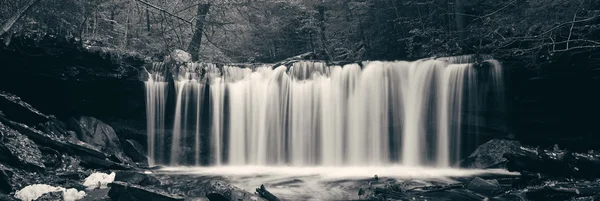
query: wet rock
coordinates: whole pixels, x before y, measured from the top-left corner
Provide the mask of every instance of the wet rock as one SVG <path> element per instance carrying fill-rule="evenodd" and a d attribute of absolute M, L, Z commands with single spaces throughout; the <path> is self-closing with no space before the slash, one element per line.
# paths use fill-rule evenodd
<path fill-rule="evenodd" d="M 467 186 L 467 190 L 468 189 L 474 192 L 487 196 L 492 196 L 497 194 L 501 191 L 501 187 L 498 181 L 496 180 L 485 180 L 481 178 L 477 177 L 471 181 Z"/>
<path fill-rule="evenodd" d="M 280 199 L 266 189 L 264 185 L 261 185 L 260 188 L 257 188 L 256 191 L 259 195 L 269 201 L 280 201 Z"/>
<path fill-rule="evenodd" d="M 84 178 L 79 172 L 60 172 L 62 173 L 57 173 L 56 175 L 61 178 L 77 180 L 80 180 Z"/>
<path fill-rule="evenodd" d="M 13 187 L 12 179 L 13 173 L 12 169 L 11 169 L 0 164 L 0 195 L 1 193 L 5 193 L 7 194 L 15 190 Z"/>
<path fill-rule="evenodd" d="M 19 200 L 11 196 L 2 194 L 0 192 L 0 201 L 19 201 Z"/>
<path fill-rule="evenodd" d="M 0 124 L 0 136 L 3 136 L 0 139 L 1 142 L 0 147 L 0 161 L 4 161 L 7 165 L 8 164 L 21 167 L 32 170 L 41 170 L 45 168 L 44 164 L 42 162 L 42 154 L 37 145 L 24 135 L 1 123 Z"/>
<path fill-rule="evenodd" d="M 103 159 L 109 157 L 103 152 L 99 149 L 95 147 L 84 142 L 78 141 L 70 141 L 66 142 L 66 144 L 69 149 L 70 153 L 81 156 L 90 156 Z"/>
<path fill-rule="evenodd" d="M 47 121 L 40 124 L 36 126 L 36 128 L 46 134 L 58 137 L 68 137 L 68 132 L 66 124 L 62 122 L 55 118 L 51 118 Z"/>
<path fill-rule="evenodd" d="M 557 188 L 547 187 L 543 187 L 545 188 L 529 190 L 525 194 L 528 200 L 543 201 L 550 201 L 557 200 L 555 201 L 564 200 L 568 200 L 579 195 L 580 193 L 577 189 Z"/>
<path fill-rule="evenodd" d="M 42 163 L 49 169 L 55 169 L 59 168 L 62 164 L 62 154 L 59 152 L 51 148 L 45 147 L 39 147 L 40 150 L 43 156 L 42 159 Z"/>
<path fill-rule="evenodd" d="M 171 59 L 175 62 L 185 63 L 186 62 L 191 62 L 192 60 L 191 54 L 179 49 L 175 49 L 177 50 L 172 51 L 170 55 Z"/>
<path fill-rule="evenodd" d="M 207 197 L 209 201 L 228 201 L 232 200 L 223 195 L 216 193 L 210 193 L 205 196 Z"/>
<path fill-rule="evenodd" d="M 210 185 L 206 194 L 206 195 L 213 194 L 218 194 L 222 195 L 227 198 L 230 198 L 230 200 L 236 200 L 249 201 L 259 199 L 251 193 L 237 187 L 228 183 L 221 181 L 212 181 Z M 258 200 L 263 200 L 262 198 Z"/>
<path fill-rule="evenodd" d="M 151 175 L 133 171 L 116 171 L 115 181 L 120 181 L 142 186 L 159 185 L 162 183 L 155 177 Z"/>
<path fill-rule="evenodd" d="M 132 169 L 132 167 L 128 165 L 124 164 L 116 163 L 112 161 L 105 158 L 106 159 L 99 158 L 92 156 L 80 156 L 82 166 L 93 169 L 100 169 L 107 170 L 111 169 L 120 170 L 127 170 Z"/>
<path fill-rule="evenodd" d="M 73 130 L 77 134 L 77 138 L 82 141 L 93 146 L 99 147 L 102 151 L 117 158 L 120 162 L 127 163 L 131 163 L 130 159 L 124 155 L 121 149 L 121 144 L 115 132 L 112 127 L 99 120 L 92 117 L 80 117 L 76 119 L 74 118 L 69 119 L 68 124 L 69 129 Z"/>
<path fill-rule="evenodd" d="M 487 142 L 478 147 L 470 156 L 460 162 L 460 167 L 467 168 L 483 169 L 484 168 L 496 168 L 502 163 L 506 162 L 506 158 L 502 157 L 506 153 L 512 153 L 521 148 L 521 144 L 517 141 L 509 140 L 503 140 L 495 139 Z"/>
<path fill-rule="evenodd" d="M 165 201 L 183 201 L 184 199 L 183 197 L 169 194 L 160 190 L 143 187 L 138 185 L 130 184 L 124 182 L 118 181 L 109 184 L 110 189 L 107 195 L 114 201 L 137 201 L 142 200 Z"/>
<path fill-rule="evenodd" d="M 35 201 L 55 201 L 62 200 L 64 199 L 64 195 L 63 191 L 57 191 L 53 192 L 49 192 L 44 194 L 36 199 Z"/>
<path fill-rule="evenodd" d="M 18 97 L 12 94 L 0 90 L 0 110 L 2 110 L 3 115 L 12 120 L 27 124 L 32 125 L 47 121 L 50 117 L 42 113 L 27 103 L 23 101 Z"/>
<path fill-rule="evenodd" d="M 531 172 L 535 172 L 550 176 L 568 177 L 587 178 L 600 178 L 600 171 L 596 171 L 600 168 L 600 154 L 590 154 L 574 153 L 567 151 L 558 151 L 550 150 L 521 148 L 518 152 L 504 154 L 504 157 L 508 160 L 507 165 L 508 171 Z"/>
<path fill-rule="evenodd" d="M 0 115 L 0 122 L 6 125 L 24 135 L 25 135 L 36 143 L 40 145 L 50 147 L 59 150 L 66 150 L 69 146 L 61 138 L 54 136 L 48 135 L 34 128 L 32 128 L 24 124 L 13 121 L 6 118 Z"/>
<path fill-rule="evenodd" d="M 128 156 L 135 162 L 147 163 L 148 159 L 147 158 L 144 150 L 141 144 L 134 140 L 129 139 L 124 141 L 123 148 L 124 153 Z"/>
<path fill-rule="evenodd" d="M 82 199 L 78 201 L 113 201 L 108 195 L 108 193 L 110 189 L 106 188 L 107 189 L 97 189 L 89 191 L 86 192 L 87 196 Z"/>

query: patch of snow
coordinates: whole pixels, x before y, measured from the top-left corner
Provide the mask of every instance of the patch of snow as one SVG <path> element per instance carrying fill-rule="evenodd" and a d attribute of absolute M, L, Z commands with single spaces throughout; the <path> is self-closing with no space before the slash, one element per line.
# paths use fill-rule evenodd
<path fill-rule="evenodd" d="M 81 199 L 87 195 L 84 191 L 79 191 L 73 188 L 69 189 L 66 189 L 62 187 L 56 187 L 44 184 L 35 184 L 27 186 L 20 190 L 15 193 L 15 198 L 19 199 L 23 201 L 31 201 L 36 199 L 46 193 L 52 192 L 63 191 L 64 201 L 73 201 Z"/>
<path fill-rule="evenodd" d="M 96 172 L 97 173 L 92 173 L 91 175 L 86 178 L 83 184 L 85 186 L 89 189 L 99 188 L 102 189 L 107 188 L 107 184 L 112 183 L 114 180 L 116 175 L 113 171 L 109 176 L 109 174 Z"/>

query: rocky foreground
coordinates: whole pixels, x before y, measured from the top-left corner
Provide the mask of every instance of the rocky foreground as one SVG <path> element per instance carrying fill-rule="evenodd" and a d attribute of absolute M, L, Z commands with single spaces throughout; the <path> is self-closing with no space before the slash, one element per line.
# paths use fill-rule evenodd
<path fill-rule="evenodd" d="M 67 193 L 73 192 L 86 195 L 79 200 L 113 200 L 117 201 L 144 200 L 280 200 L 277 196 L 268 190 L 274 186 L 256 186 L 255 193 L 238 188 L 221 177 L 192 177 L 185 179 L 175 176 L 157 176 L 155 167 L 148 167 L 145 150 L 138 138 L 117 132 L 109 125 L 93 117 L 74 117 L 64 120 L 40 112 L 16 96 L 5 92 L 0 92 L 0 176 L 0 200 L 19 200 L 14 196 L 25 187 L 37 184 L 63 189 L 37 196 L 34 200 L 67 200 L 72 199 Z M 451 178 L 454 182 L 422 182 L 387 178 L 383 175 L 364 180 L 355 192 L 348 192 L 355 195 L 356 200 L 541 200 L 600 200 L 600 154 L 594 152 L 586 153 L 575 153 L 555 147 L 551 149 L 529 148 L 521 146 L 518 141 L 506 140 L 493 140 L 481 146 L 459 165 L 464 168 L 503 168 L 511 171 L 520 172 L 520 176 L 481 175 L 480 177 L 460 178 Z M 114 173 L 114 179 L 107 186 L 98 181 L 98 185 L 86 183 L 86 179 L 93 173 Z"/>
<path fill-rule="evenodd" d="M 37 184 L 44 184 L 44 188 L 72 189 L 76 192 L 85 192 L 86 196 L 81 200 L 116 200 L 120 201 L 135 200 L 184 200 L 186 192 L 169 193 L 169 188 L 151 174 L 153 170 L 148 166 L 145 149 L 141 143 L 127 134 L 120 135 L 109 125 L 93 117 L 75 117 L 64 120 L 60 120 L 53 116 L 42 113 L 16 96 L 9 93 L 0 91 L 0 158 L 0 200 L 19 200 L 14 196 L 25 187 Z M 260 197 L 236 188 L 214 178 L 201 185 L 190 187 L 189 191 L 203 192 L 201 196 L 215 200 L 230 200 L 238 197 L 239 192 L 249 195 L 242 200 L 259 200 Z M 107 189 L 99 182 L 97 186 L 93 184 L 86 184 L 88 177 L 93 173 L 115 173 L 114 182 L 109 184 Z M 63 191 L 43 194 L 34 200 L 69 200 Z"/>

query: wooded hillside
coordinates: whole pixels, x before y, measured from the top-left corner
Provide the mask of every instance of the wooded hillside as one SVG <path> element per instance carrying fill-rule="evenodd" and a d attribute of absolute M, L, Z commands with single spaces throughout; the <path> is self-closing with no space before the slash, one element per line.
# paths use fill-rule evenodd
<path fill-rule="evenodd" d="M 532 68 L 554 56 L 565 52 L 597 50 L 600 45 L 600 1 L 590 0 L 550 0 L 546 1 L 516 0 L 351 0 L 344 1 L 330 0 L 287 0 L 265 1 L 239 0 L 235 1 L 225 0 L 210 1 L 204 0 L 91 0 L 87 1 L 71 0 L 3 0 L 0 4 L 0 22 L 6 27 L 12 19 L 18 19 L 3 36 L 5 45 L 10 42 L 10 36 L 15 33 L 43 33 L 75 38 L 85 43 L 108 47 L 159 57 L 174 49 L 182 49 L 192 52 L 194 59 L 215 62 L 271 62 L 308 52 L 314 52 L 326 60 L 406 59 L 459 54 L 492 54 L 497 57 L 517 57 L 526 59 Z M 25 10 L 29 4 L 33 4 L 29 9 Z M 22 17 L 14 18 L 22 13 Z"/>

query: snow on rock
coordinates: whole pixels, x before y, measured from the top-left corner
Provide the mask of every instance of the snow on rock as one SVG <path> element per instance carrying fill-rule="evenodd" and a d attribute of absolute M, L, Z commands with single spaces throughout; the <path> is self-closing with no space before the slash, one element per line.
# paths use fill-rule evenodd
<path fill-rule="evenodd" d="M 180 62 L 185 63 L 183 62 L 188 62 L 192 61 L 192 57 L 190 53 L 184 51 L 179 49 L 174 49 L 176 50 L 172 51 L 170 55 L 172 59 L 176 62 Z"/>
<path fill-rule="evenodd" d="M 97 188 L 101 188 L 102 189 L 107 188 L 107 184 L 111 183 L 114 181 L 116 174 L 113 172 L 109 175 L 110 174 L 100 173 L 97 172 L 92 174 L 86 178 L 83 184 L 85 186 L 89 189 Z"/>
<path fill-rule="evenodd" d="M 84 198 L 87 194 L 83 191 L 79 191 L 73 188 L 67 189 L 60 187 L 56 187 L 44 184 L 35 184 L 27 186 L 20 190 L 15 193 L 15 198 L 19 199 L 23 201 L 33 201 L 41 196 L 46 193 L 53 192 L 62 191 L 64 195 L 64 201 L 73 201 Z"/>

